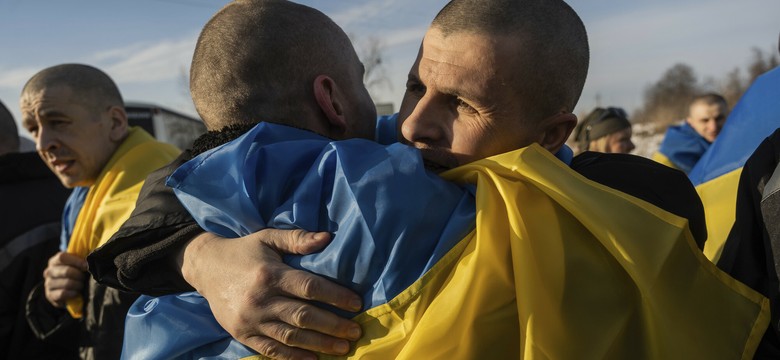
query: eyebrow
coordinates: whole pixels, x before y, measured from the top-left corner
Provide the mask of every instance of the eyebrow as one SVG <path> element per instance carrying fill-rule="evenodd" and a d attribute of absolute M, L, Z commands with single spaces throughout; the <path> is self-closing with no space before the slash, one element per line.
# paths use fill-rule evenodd
<path fill-rule="evenodd" d="M 37 112 L 40 117 L 68 117 L 66 114 L 57 110 L 48 110 L 44 109 Z"/>
<path fill-rule="evenodd" d="M 469 100 L 477 100 L 477 96 L 472 96 L 468 93 L 461 90 L 455 89 L 454 88 L 438 86 L 436 87 L 437 91 L 441 93 L 446 95 Z M 413 73 L 409 73 L 407 81 L 413 81 L 427 86 L 419 77 L 418 75 Z"/>

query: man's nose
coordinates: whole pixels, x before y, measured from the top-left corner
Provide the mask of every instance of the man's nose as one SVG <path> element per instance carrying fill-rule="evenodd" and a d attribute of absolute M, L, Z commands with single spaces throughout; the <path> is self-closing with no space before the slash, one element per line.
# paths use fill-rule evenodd
<path fill-rule="evenodd" d="M 36 142 L 36 150 L 41 153 L 44 152 L 49 152 L 55 150 L 59 147 L 59 143 L 54 133 L 48 130 L 41 127 L 39 128 L 37 136 L 35 140 Z"/>
<path fill-rule="evenodd" d="M 707 122 L 707 130 L 710 132 L 717 132 L 719 129 L 718 125 L 717 120 L 714 120 Z"/>
<path fill-rule="evenodd" d="M 401 129 L 401 133 L 405 140 L 412 143 L 418 143 L 435 144 L 441 141 L 445 138 L 445 125 L 452 122 L 446 118 L 446 112 L 441 109 L 437 108 L 437 104 L 433 101 L 423 98 L 416 105 L 414 109 L 409 116 L 402 120 Z"/>

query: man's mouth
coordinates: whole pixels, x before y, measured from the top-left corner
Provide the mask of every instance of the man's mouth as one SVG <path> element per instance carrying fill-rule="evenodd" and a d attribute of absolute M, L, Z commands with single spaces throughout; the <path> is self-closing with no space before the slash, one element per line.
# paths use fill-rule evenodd
<path fill-rule="evenodd" d="M 74 160 L 55 160 L 50 162 L 50 163 L 56 172 L 61 173 L 65 172 L 66 171 L 70 168 L 72 167 L 75 162 Z"/>
<path fill-rule="evenodd" d="M 425 168 L 428 170 L 438 174 L 439 173 L 449 170 L 450 168 L 437 163 L 427 159 L 423 159 Z"/>
<path fill-rule="evenodd" d="M 458 166 L 454 157 L 449 153 L 440 149 L 430 148 L 419 148 L 423 159 L 425 168 L 430 171 L 437 173 L 440 173 L 451 169 Z"/>

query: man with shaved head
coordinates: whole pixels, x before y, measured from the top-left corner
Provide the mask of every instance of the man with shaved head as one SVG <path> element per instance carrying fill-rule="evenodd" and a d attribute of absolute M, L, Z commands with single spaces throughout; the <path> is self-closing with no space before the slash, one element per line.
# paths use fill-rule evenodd
<path fill-rule="evenodd" d="M 122 98 L 117 87 L 107 74 L 91 66 L 79 64 L 64 64 L 47 68 L 34 75 L 24 86 L 20 102 L 23 117 L 22 124 L 35 140 L 37 152 L 65 187 L 87 189 L 85 199 L 72 195 L 66 208 L 78 213 L 74 223 L 62 225 L 71 232 L 61 251 L 51 258 L 43 274 L 44 282 L 33 290 L 28 301 L 28 322 L 38 337 L 48 341 L 68 341 L 80 347 L 80 356 L 85 359 L 118 359 L 121 349 L 122 332 L 126 310 L 136 296 L 105 287 L 88 278 L 86 256 L 111 236 L 131 213 L 145 177 L 152 171 L 171 161 L 179 152 L 175 147 L 158 142 L 140 128 L 129 128 Z"/>
<path fill-rule="evenodd" d="M 451 249 L 410 287 L 386 303 L 361 313 L 354 320 L 365 327 L 354 354 L 387 358 L 457 357 L 516 358 L 524 355 L 579 357 L 627 356 L 645 353 L 646 336 L 672 342 L 650 322 L 632 317 L 639 312 L 667 324 L 669 317 L 654 306 L 638 309 L 635 294 L 649 295 L 651 304 L 660 305 L 645 281 L 643 266 L 635 289 L 628 285 L 637 278 L 607 275 L 628 265 L 615 254 L 635 255 L 641 265 L 641 251 L 654 249 L 644 236 L 659 230 L 639 231 L 633 226 L 646 220 L 661 229 L 676 228 L 665 236 L 649 237 L 676 250 L 698 276 L 702 258 L 695 258 L 683 236 L 690 236 L 684 221 L 630 196 L 590 183 L 564 165 L 572 160 L 563 144 L 577 122 L 572 112 L 584 83 L 588 58 L 587 41 L 582 23 L 570 7 L 559 1 L 455 1 L 443 9 L 426 35 L 418 59 L 412 69 L 398 122 L 403 141 L 418 149 L 432 169 L 449 170 L 444 177 L 477 185 L 477 219 L 495 222 L 476 226 L 475 233 Z M 162 244 L 113 256 L 107 276 L 119 284 L 164 293 L 186 281 L 185 289 L 198 288 L 226 332 L 259 353 L 274 358 L 314 358 L 308 350 L 331 354 L 346 354 L 349 345 L 341 339 L 355 340 L 361 331 L 352 323 L 300 300 L 320 301 L 351 312 L 359 308 L 360 298 L 320 278 L 284 267 L 262 242 L 297 253 L 308 253 L 327 242 L 327 236 L 309 235 L 290 240 L 301 232 L 284 233 L 282 240 L 267 231 L 229 240 L 202 233 L 192 224 L 169 226 L 177 232 Z M 313 90 L 309 95 L 328 120 L 315 132 L 343 134 L 344 104 L 322 101 L 321 94 L 341 94 L 318 77 L 302 82 Z M 168 265 L 183 275 L 164 284 L 136 281 L 153 272 L 149 263 L 166 264 L 154 250 L 167 246 L 182 249 L 175 262 L 166 254 Z M 239 91 L 235 99 L 227 101 L 221 112 L 253 104 L 247 91 Z M 222 56 L 200 65 L 231 68 L 223 62 L 241 61 L 223 51 Z M 212 77 L 224 86 L 247 80 L 229 73 Z M 193 212 L 204 225 L 219 216 L 220 211 Z M 587 278 L 601 286 L 596 290 L 570 283 L 568 279 Z M 613 204 L 620 207 L 619 215 L 637 218 L 621 223 L 622 217 L 603 216 Z M 662 280 L 655 290 L 665 295 L 674 284 Z M 613 239 L 641 232 L 618 248 Z M 213 186 L 224 200 L 236 190 Z M 739 339 L 722 346 L 742 351 Z M 589 326 L 598 323 L 597 328 L 619 329 L 608 335 Z M 220 37 L 229 49 L 237 36 Z M 142 308 L 153 313 L 158 303 L 152 300 Z M 111 242 L 104 249 L 121 247 L 122 241 Z M 245 226 L 239 210 L 235 224 Z M 344 267 L 360 269 L 361 261 Z M 248 9 L 235 15 L 254 14 Z M 213 18 L 206 29 L 219 23 Z M 271 155 L 263 160 L 281 161 Z"/>
<path fill-rule="evenodd" d="M 683 171 L 688 175 L 716 139 L 724 125 L 729 113 L 727 102 L 721 95 L 714 93 L 707 93 L 693 98 L 689 104 L 687 116 L 682 124 L 669 127 L 663 140 L 657 152 L 653 154 L 652 158 L 662 164 Z"/>

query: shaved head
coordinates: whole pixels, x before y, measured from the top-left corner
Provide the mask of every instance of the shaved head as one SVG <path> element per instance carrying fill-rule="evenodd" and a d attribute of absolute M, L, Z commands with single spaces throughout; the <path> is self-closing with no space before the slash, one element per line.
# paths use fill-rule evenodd
<path fill-rule="evenodd" d="M 84 106 L 101 112 L 106 108 L 112 106 L 124 107 L 123 99 L 114 81 L 102 71 L 92 66 L 80 64 L 63 64 L 44 69 L 33 76 L 25 85 L 22 92 L 22 96 L 38 93 L 48 88 L 63 86 L 80 95 L 76 99 Z"/>
<path fill-rule="evenodd" d="M 322 115 L 313 100 L 312 84 L 318 75 L 327 75 L 337 82 L 362 86 L 362 74 L 359 67 L 346 65 L 360 63 L 347 36 L 331 19 L 315 9 L 288 1 L 272 0 L 239 0 L 229 4 L 212 17 L 200 34 L 193 58 L 190 77 L 191 92 L 196 109 L 210 130 L 216 130 L 231 124 L 267 121 L 302 127 L 304 119 Z"/>
<path fill-rule="evenodd" d="M 518 98 L 522 98 L 525 105 L 534 107 L 537 117 L 549 116 L 562 108 L 572 112 L 583 90 L 589 64 L 589 49 L 586 31 L 581 19 L 571 7 L 561 0 L 453 0 L 442 9 L 433 21 L 431 27 L 439 29 L 445 36 L 455 33 L 473 33 L 497 37 L 508 37 L 517 42 L 523 50 L 515 57 L 516 65 L 516 73 L 511 85 L 518 91 Z"/>

